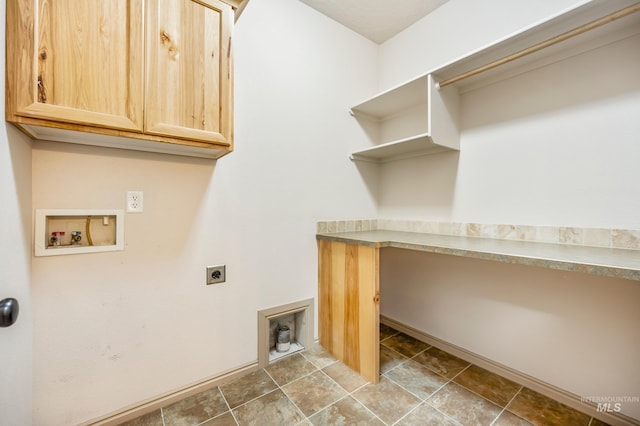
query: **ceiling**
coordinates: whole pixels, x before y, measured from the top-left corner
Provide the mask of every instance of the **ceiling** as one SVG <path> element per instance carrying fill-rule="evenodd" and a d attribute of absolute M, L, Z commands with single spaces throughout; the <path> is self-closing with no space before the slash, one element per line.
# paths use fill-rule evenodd
<path fill-rule="evenodd" d="M 449 0 L 395 0 L 391 1 L 375 0 L 299 0 L 304 3 L 354 31 L 379 44 L 385 41 L 400 32 L 448 1 Z"/>

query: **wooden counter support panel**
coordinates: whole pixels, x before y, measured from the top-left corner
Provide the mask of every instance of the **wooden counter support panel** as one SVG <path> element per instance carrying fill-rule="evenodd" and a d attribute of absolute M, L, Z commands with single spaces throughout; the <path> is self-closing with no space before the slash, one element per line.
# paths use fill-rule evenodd
<path fill-rule="evenodd" d="M 318 310 L 320 344 L 337 358 L 356 371 L 373 384 L 379 382 L 379 282 L 378 276 L 379 260 L 379 248 L 322 240 L 318 240 L 319 269 Z"/>

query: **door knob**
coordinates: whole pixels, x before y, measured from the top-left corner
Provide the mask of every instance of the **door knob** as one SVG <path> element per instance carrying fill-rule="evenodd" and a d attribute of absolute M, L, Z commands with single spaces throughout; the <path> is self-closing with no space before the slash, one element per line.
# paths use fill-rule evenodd
<path fill-rule="evenodd" d="M 12 325 L 16 322 L 19 312 L 19 304 L 17 300 L 13 298 L 4 298 L 0 303 L 0 327 L 7 327 Z"/>

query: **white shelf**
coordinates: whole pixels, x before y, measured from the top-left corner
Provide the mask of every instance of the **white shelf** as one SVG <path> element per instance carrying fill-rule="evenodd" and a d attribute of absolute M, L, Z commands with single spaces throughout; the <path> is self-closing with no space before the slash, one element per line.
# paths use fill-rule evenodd
<path fill-rule="evenodd" d="M 351 153 L 351 159 L 378 162 L 384 162 L 421 155 L 459 149 L 458 120 L 458 93 L 455 87 L 438 90 L 431 75 L 424 75 L 403 85 L 399 86 L 367 100 L 352 108 L 351 112 L 354 117 L 373 121 L 378 128 L 376 133 L 390 140 L 376 142 L 375 146 Z"/>
<path fill-rule="evenodd" d="M 371 120 L 378 126 L 378 134 L 387 136 L 391 133 L 394 137 L 374 141 L 375 145 L 352 153 L 351 159 L 378 162 L 384 162 L 403 158 L 459 149 L 458 114 L 458 101 L 459 93 L 523 73 L 640 33 L 640 12 L 634 13 L 524 57 L 443 88 L 437 87 L 437 83 L 518 52 L 637 3 L 637 0 L 586 0 L 576 6 L 530 26 L 445 65 L 370 98 L 351 108 L 353 117 Z M 423 122 L 406 126 L 406 132 L 399 131 L 404 125 L 402 116 L 407 111 L 412 111 L 416 105 L 421 105 L 426 111 Z"/>
<path fill-rule="evenodd" d="M 392 116 L 412 106 L 425 103 L 428 95 L 428 85 L 427 76 L 425 75 L 416 79 L 386 91 L 363 102 L 351 108 L 352 115 L 381 121 L 386 117 Z"/>
<path fill-rule="evenodd" d="M 429 134 L 422 134 L 383 144 L 377 146 L 352 153 L 351 158 L 353 160 L 376 162 L 390 161 L 413 157 L 419 155 L 431 154 L 451 150 L 448 148 L 435 144 Z"/>
<path fill-rule="evenodd" d="M 442 81 L 510 55 L 565 33 L 586 24 L 635 4 L 638 0 L 586 0 L 581 3 L 523 29 L 504 38 L 481 48 L 430 72 L 438 82 Z M 632 14 L 561 42 L 506 64 L 454 84 L 461 92 L 513 76 L 602 46 L 625 38 L 640 33 L 640 11 Z"/>

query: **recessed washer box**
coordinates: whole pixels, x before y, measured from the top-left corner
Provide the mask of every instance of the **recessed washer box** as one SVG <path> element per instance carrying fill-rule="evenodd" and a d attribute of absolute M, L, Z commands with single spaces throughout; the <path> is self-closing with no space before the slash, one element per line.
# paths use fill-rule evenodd
<path fill-rule="evenodd" d="M 35 256 L 46 256 L 100 252 L 124 250 L 124 210 L 120 209 L 36 209 L 35 238 L 34 244 Z"/>

